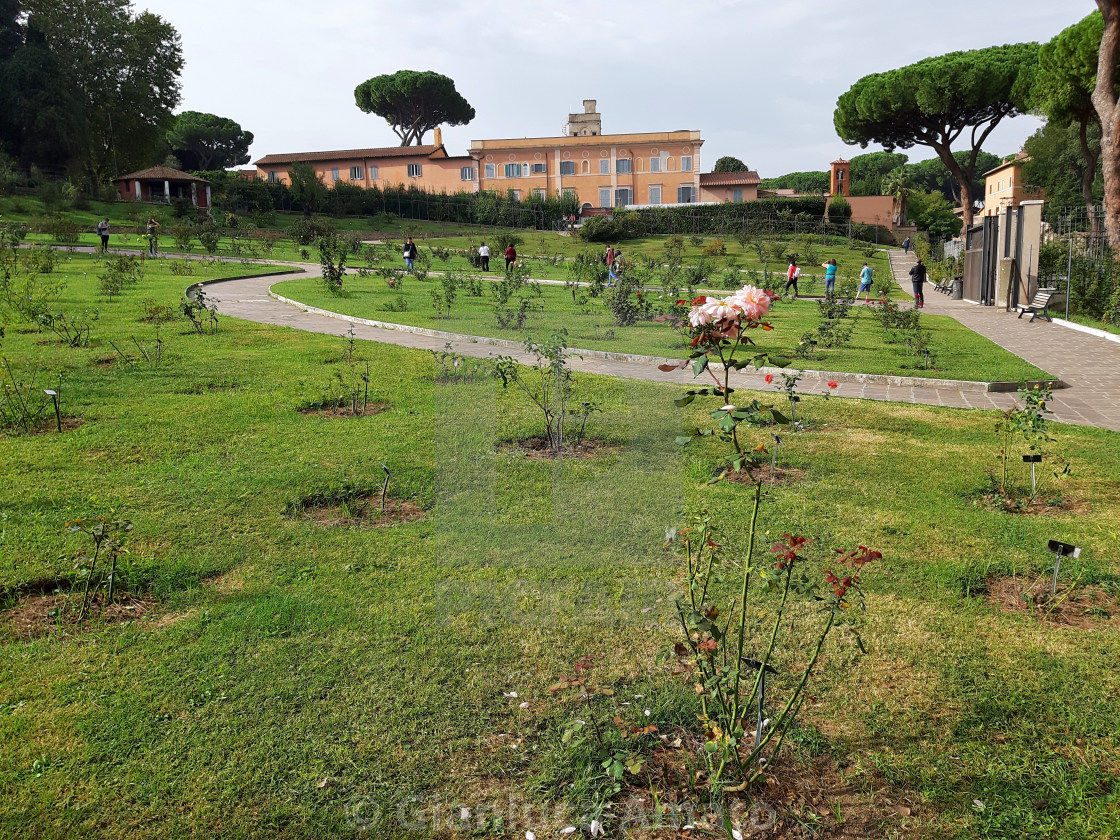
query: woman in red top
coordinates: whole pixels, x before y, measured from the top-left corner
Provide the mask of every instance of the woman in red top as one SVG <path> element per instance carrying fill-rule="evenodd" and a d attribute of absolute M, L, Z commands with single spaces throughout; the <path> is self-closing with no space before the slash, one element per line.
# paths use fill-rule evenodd
<path fill-rule="evenodd" d="M 511 265 L 515 263 L 517 259 L 516 250 L 512 244 L 505 250 L 505 258 L 506 270 L 508 271 Z"/>

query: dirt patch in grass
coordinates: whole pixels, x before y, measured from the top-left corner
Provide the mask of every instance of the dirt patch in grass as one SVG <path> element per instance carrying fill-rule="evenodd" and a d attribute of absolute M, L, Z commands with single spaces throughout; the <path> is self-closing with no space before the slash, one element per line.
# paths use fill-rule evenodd
<path fill-rule="evenodd" d="M 326 527 L 385 527 L 400 523 L 416 521 L 423 518 L 425 511 L 414 502 L 405 500 L 387 499 L 384 514 L 381 510 L 379 498 L 369 500 L 358 506 L 352 505 L 339 505 L 315 507 L 306 509 L 304 517 Z"/>
<path fill-rule="evenodd" d="M 244 575 L 240 569 L 234 569 L 229 571 L 207 579 L 202 582 L 204 586 L 215 591 L 223 594 L 240 591 L 244 588 L 245 584 Z"/>
<path fill-rule="evenodd" d="M 798 760 L 784 759 L 778 763 L 746 793 L 727 793 L 724 807 L 733 825 L 745 838 L 866 838 L 898 833 L 903 836 L 915 821 L 931 814 L 918 814 L 917 798 L 892 788 L 878 771 L 845 770 L 831 756 L 823 755 Z M 636 825 L 626 836 L 642 840 L 724 835 L 721 816 L 708 809 L 706 796 L 689 793 L 686 753 L 703 747 L 690 742 L 680 749 L 682 737 L 687 741 L 692 735 L 664 736 L 665 748 L 652 753 L 644 770 L 645 784 L 625 790 L 613 811 L 625 825 L 628 812 Z M 663 810 L 662 827 L 654 828 L 651 787 L 656 790 Z M 695 826 L 692 831 L 684 831 L 684 825 Z"/>
<path fill-rule="evenodd" d="M 1051 577 L 1047 575 L 1027 576 L 991 576 L 986 579 L 984 595 L 986 601 L 1004 612 L 1029 614 L 1041 623 L 1086 629 L 1120 625 L 1120 605 L 1116 598 L 1098 586 L 1083 586 L 1060 582 L 1055 593 L 1051 595 Z"/>
<path fill-rule="evenodd" d="M 765 485 L 790 485 L 799 483 L 805 476 L 804 470 L 778 465 L 771 472 L 771 465 L 768 463 L 731 472 L 723 479 L 730 482 L 752 484 L 759 482 Z"/>
<path fill-rule="evenodd" d="M 26 595 L 12 608 L 0 614 L 0 643 L 24 640 L 55 634 L 68 636 L 110 625 L 130 622 L 140 618 L 157 606 L 158 602 L 150 595 L 136 596 L 126 593 L 116 595 L 112 604 L 106 604 L 102 593 L 93 597 L 83 620 L 79 623 L 78 618 L 81 605 L 81 594 L 38 593 L 34 592 Z"/>
<path fill-rule="evenodd" d="M 419 520 L 425 515 L 424 509 L 413 501 L 393 498 L 390 494 L 385 500 L 384 511 L 381 502 L 381 488 L 367 488 L 345 486 L 301 497 L 289 503 L 285 512 L 292 517 L 311 521 L 326 527 L 386 527 L 391 525 Z"/>
<path fill-rule="evenodd" d="M 320 404 L 305 406 L 298 409 L 299 414 L 318 416 L 328 418 L 341 418 L 361 416 L 372 416 L 382 413 L 390 408 L 389 404 L 380 402 L 373 402 L 363 407 L 359 405 L 357 413 L 354 412 L 352 404 L 347 403 L 343 404 L 336 403 Z"/>
<path fill-rule="evenodd" d="M 21 428 L 8 428 L 0 431 L 0 435 L 12 437 L 19 436 L 49 434 L 58 434 L 58 425 L 55 417 L 52 413 L 49 417 L 44 417 L 29 431 L 25 431 Z M 62 417 L 61 424 L 63 433 L 75 430 L 83 425 L 85 421 L 83 417 Z"/>
<path fill-rule="evenodd" d="M 521 455 L 531 460 L 554 460 L 559 458 L 586 459 L 615 454 L 619 451 L 620 447 L 599 439 L 585 439 L 577 445 L 565 445 L 559 454 L 554 454 L 546 436 L 534 436 L 518 441 L 510 441 L 500 444 L 498 448 L 501 452 Z"/>
<path fill-rule="evenodd" d="M 994 490 L 986 490 L 974 496 L 974 503 L 990 511 L 1033 516 L 1051 516 L 1063 514 L 1084 515 L 1092 512 L 1091 506 L 1083 500 L 1070 498 L 1063 495 L 1047 499 L 1040 497 L 1033 500 L 1019 497 L 1006 495 Z"/>

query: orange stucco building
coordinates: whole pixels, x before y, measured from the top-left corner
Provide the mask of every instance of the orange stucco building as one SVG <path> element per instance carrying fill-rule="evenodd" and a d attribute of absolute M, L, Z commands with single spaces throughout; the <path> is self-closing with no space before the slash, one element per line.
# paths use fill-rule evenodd
<path fill-rule="evenodd" d="M 595 100 L 584 100 L 584 112 L 569 115 L 567 136 L 472 141 L 470 155 L 478 164 L 480 190 L 512 191 L 517 197 L 575 194 L 585 209 L 601 209 L 634 205 L 662 205 L 700 201 L 701 132 L 689 130 L 645 133 L 603 134 Z"/>
<path fill-rule="evenodd" d="M 290 168 L 297 162 L 309 163 L 328 187 L 340 182 L 348 183 L 367 188 L 376 186 L 381 188 L 412 184 L 427 191 L 452 193 L 461 191 L 474 192 L 479 188 L 474 162 L 470 156 L 450 156 L 442 143 L 441 130 L 436 128 L 433 145 L 388 147 L 347 150 L 267 155 L 254 162 L 258 178 L 288 184 Z"/>
<path fill-rule="evenodd" d="M 1022 152 L 986 173 L 985 174 L 984 206 L 980 216 L 998 215 L 1005 207 L 1017 207 L 1024 201 L 1041 200 L 1045 198 L 1044 189 L 1024 183 L 1022 167 L 1030 157 Z"/>
<path fill-rule="evenodd" d="M 718 173 L 704 173 L 699 176 L 700 201 L 707 203 L 715 202 L 720 203 L 751 201 L 758 199 L 758 189 L 761 179 L 756 171 L 747 170 L 745 171 Z"/>
<path fill-rule="evenodd" d="M 255 162 L 257 178 L 288 183 L 291 166 L 297 162 L 309 162 L 328 187 L 342 181 L 364 187 L 410 185 L 432 192 L 510 191 L 517 197 L 575 194 L 585 209 L 606 209 L 618 206 L 690 203 L 724 198 L 701 198 L 701 132 L 692 130 L 604 135 L 595 100 L 584 100 L 584 111 L 569 116 L 566 136 L 472 141 L 469 156 L 449 156 L 437 127 L 432 145 L 266 155 Z M 753 184 L 728 185 L 727 195 L 743 195 L 743 201 L 757 197 L 757 174 Z"/>

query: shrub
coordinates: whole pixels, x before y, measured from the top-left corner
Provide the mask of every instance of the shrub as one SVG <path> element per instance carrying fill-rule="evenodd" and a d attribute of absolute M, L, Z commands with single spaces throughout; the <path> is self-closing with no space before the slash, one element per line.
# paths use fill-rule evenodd
<path fill-rule="evenodd" d="M 841 194 L 833 197 L 828 206 L 827 215 L 830 222 L 837 224 L 845 222 L 851 218 L 852 211 L 850 204 Z"/>
<path fill-rule="evenodd" d="M 215 254 L 218 250 L 220 238 L 220 233 L 216 227 L 211 225 L 202 229 L 198 232 L 197 236 L 204 249 L 210 254 Z"/>
<path fill-rule="evenodd" d="M 512 245 L 515 249 L 519 248 L 523 243 L 523 237 L 515 232 L 509 231 L 502 231 L 494 235 L 494 248 L 493 252 L 498 259 L 502 259 L 507 248 Z"/>
<path fill-rule="evenodd" d="M 726 255 L 727 249 L 725 239 L 717 237 L 710 243 L 703 248 L 703 255 L 709 257 L 721 257 Z"/>
<path fill-rule="evenodd" d="M 334 226 L 313 220 L 304 218 L 296 221 L 289 229 L 289 234 L 296 244 L 302 246 L 310 245 L 320 238 L 334 231 Z"/>

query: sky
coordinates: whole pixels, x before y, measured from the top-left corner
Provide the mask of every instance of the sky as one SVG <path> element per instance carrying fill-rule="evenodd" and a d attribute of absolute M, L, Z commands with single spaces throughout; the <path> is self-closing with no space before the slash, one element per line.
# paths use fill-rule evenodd
<path fill-rule="evenodd" d="M 443 140 L 451 154 L 466 154 L 471 140 L 561 135 L 569 112 L 582 111 L 582 99 L 597 99 L 605 134 L 686 129 L 701 131 L 703 172 L 724 155 L 735 155 L 766 178 L 791 171 L 827 169 L 830 161 L 865 151 L 840 142 L 831 123 L 835 102 L 858 78 L 951 51 L 1048 38 L 1096 9 L 1092 0 L 947 0 L 907 3 L 879 0 L 682 0 L 566 0 L 562 2 L 345 0 L 134 0 L 137 9 L 159 13 L 181 32 L 185 62 L 180 110 L 206 111 L 234 119 L 256 136 L 250 155 L 399 145 L 399 140 L 382 118 L 362 113 L 354 104 L 353 87 L 371 77 L 403 69 L 432 70 L 449 76 L 477 112 L 471 124 L 443 129 Z M 1003 121 L 984 148 L 1000 156 L 1015 152 L 1042 123 L 1030 115 Z M 934 156 L 925 146 L 906 150 L 913 161 Z"/>

